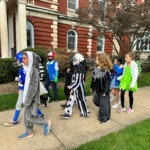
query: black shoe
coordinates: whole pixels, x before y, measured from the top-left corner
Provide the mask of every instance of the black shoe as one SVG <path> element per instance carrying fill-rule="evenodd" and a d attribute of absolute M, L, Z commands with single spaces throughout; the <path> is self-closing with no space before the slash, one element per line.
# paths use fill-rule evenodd
<path fill-rule="evenodd" d="M 47 107 L 47 101 L 44 103 L 45 107 Z"/>
<path fill-rule="evenodd" d="M 106 124 L 111 120 L 106 120 L 108 121 L 101 121 L 100 123 L 104 125 L 105 124 Z"/>
<path fill-rule="evenodd" d="M 43 113 L 40 117 L 43 119 L 45 115 Z"/>
<path fill-rule="evenodd" d="M 66 114 L 60 115 L 62 119 L 69 119 L 70 117 L 70 115 L 65 113 Z"/>
<path fill-rule="evenodd" d="M 61 107 L 66 108 L 67 105 L 65 104 L 61 104 Z"/>

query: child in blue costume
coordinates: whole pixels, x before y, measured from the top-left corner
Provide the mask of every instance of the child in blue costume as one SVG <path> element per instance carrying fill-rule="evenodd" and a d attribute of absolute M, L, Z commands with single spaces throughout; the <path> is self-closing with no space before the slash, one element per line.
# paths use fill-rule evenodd
<path fill-rule="evenodd" d="M 119 90 L 120 81 L 116 79 L 118 78 L 118 77 L 122 75 L 123 69 L 123 65 L 120 63 L 122 63 L 122 59 L 118 57 L 119 58 L 114 59 L 114 69 L 112 73 L 112 79 L 110 87 L 111 89 L 111 93 L 113 96 L 114 98 L 115 96 L 115 102 L 112 106 L 113 109 L 115 109 L 119 107 L 119 94 L 120 88 Z"/>
<path fill-rule="evenodd" d="M 14 79 L 17 81 L 18 81 L 19 92 L 17 93 L 19 93 L 17 102 L 16 103 L 16 109 L 14 115 L 13 120 L 8 123 L 5 123 L 5 126 L 11 126 L 16 125 L 18 124 L 18 120 L 20 113 L 20 112 L 22 108 L 23 100 L 23 96 L 24 86 L 26 74 L 26 68 L 25 70 L 26 66 L 24 65 L 23 64 L 23 52 L 20 52 L 17 54 L 16 55 L 17 64 L 20 66 L 22 66 L 19 70 L 18 75 L 19 76 Z M 38 111 L 38 115 L 42 117 L 45 115 L 40 111 L 40 110 L 39 108 Z"/>
<path fill-rule="evenodd" d="M 50 86 L 51 84 L 52 88 L 52 89 L 54 93 L 54 101 L 58 101 L 58 91 L 57 87 L 58 77 L 58 70 L 59 70 L 58 66 L 58 62 L 54 60 L 54 53 L 53 51 L 49 53 L 48 56 L 48 61 L 46 65 L 46 76 L 45 87 L 48 92 L 48 103 L 50 99 L 49 85 Z"/>

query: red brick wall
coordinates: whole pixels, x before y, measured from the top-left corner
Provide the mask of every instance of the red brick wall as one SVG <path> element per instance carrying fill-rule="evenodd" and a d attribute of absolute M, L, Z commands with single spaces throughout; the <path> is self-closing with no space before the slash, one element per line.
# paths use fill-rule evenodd
<path fill-rule="evenodd" d="M 44 2 L 37 0 L 36 0 L 34 1 L 36 6 L 38 6 L 46 8 L 50 8 L 50 5 L 52 4 Z"/>
<path fill-rule="evenodd" d="M 58 0 L 59 6 L 58 4 L 58 8 L 59 12 L 60 12 L 65 15 L 67 14 L 67 0 Z"/>
<path fill-rule="evenodd" d="M 87 7 L 88 5 L 88 0 L 78 0 L 79 2 L 79 8 L 83 7 Z"/>
<path fill-rule="evenodd" d="M 77 27 L 76 29 L 78 36 L 78 51 L 84 55 L 85 56 L 87 56 L 88 48 L 87 49 L 88 43 L 87 38 L 88 40 L 88 34 L 89 28 Z"/>
<path fill-rule="evenodd" d="M 88 50 L 87 45 L 88 47 L 88 40 L 87 42 L 88 37 L 88 33 L 89 29 L 88 28 L 78 27 L 80 26 L 76 27 L 74 28 L 76 29 L 72 29 L 70 25 L 59 23 L 58 26 L 58 47 L 61 48 L 67 48 L 67 34 L 69 30 L 75 30 L 77 32 L 78 36 L 78 51 L 84 55 L 84 56 L 88 57 L 87 54 Z M 97 50 L 96 51 L 97 47 L 97 40 L 93 40 L 92 43 L 92 56 L 94 57 Z"/>
<path fill-rule="evenodd" d="M 52 20 L 40 18 L 29 16 L 28 15 L 28 20 L 33 24 L 34 28 L 34 34 L 35 46 L 39 45 L 43 46 L 47 49 L 52 47 L 51 43 L 53 39 L 51 36 L 51 34 L 53 31 L 51 28 L 51 26 L 53 22 Z"/>

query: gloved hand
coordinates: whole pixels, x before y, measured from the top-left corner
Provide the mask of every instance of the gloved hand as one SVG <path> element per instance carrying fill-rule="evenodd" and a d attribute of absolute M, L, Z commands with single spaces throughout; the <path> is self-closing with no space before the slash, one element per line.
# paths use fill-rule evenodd
<path fill-rule="evenodd" d="M 54 82 L 57 83 L 58 82 L 58 78 L 54 78 Z"/>

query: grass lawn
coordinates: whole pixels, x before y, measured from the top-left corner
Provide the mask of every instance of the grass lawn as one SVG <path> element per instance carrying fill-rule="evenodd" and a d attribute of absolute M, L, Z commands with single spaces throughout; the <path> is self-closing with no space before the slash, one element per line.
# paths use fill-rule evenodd
<path fill-rule="evenodd" d="M 0 111 L 7 110 L 7 109 L 11 109 L 15 108 L 16 100 L 17 102 L 17 96 L 19 95 L 15 94 L 3 94 L 5 95 L 0 95 Z M 139 87 L 148 86 L 150 86 L 150 81 L 149 76 L 150 78 L 150 72 L 148 73 L 142 73 L 142 77 L 139 77 L 138 83 Z M 60 79 L 58 86 L 59 100 L 65 100 L 66 98 L 65 94 L 64 93 L 63 82 L 64 84 L 64 79 Z M 92 93 L 90 93 L 91 75 L 91 72 L 88 72 L 87 75 L 85 86 L 86 95 L 88 96 Z M 53 97 L 53 93 L 51 92 L 52 97 Z"/>
<path fill-rule="evenodd" d="M 73 150 L 146 150 L 150 149 L 150 142 L 149 144 L 150 138 L 150 119 L 146 119 L 148 120 L 145 120 L 136 124 L 129 126 L 124 129 L 123 129 L 118 132 L 112 133 L 97 140 L 89 142 L 89 143 L 83 145 Z"/>
<path fill-rule="evenodd" d="M 0 111 L 2 111 L 10 109 L 14 109 L 15 107 L 16 102 L 17 100 L 18 94 L 14 94 L 15 93 L 11 94 L 8 94 L 0 95 Z M 60 79 L 58 87 L 59 100 L 65 100 L 66 98 L 65 94 L 64 93 L 63 82 L 64 84 L 64 79 Z M 89 88 L 90 90 L 91 76 L 88 72 L 87 77 L 85 88 L 86 88 L 86 94 L 87 96 L 91 94 Z M 53 93 L 51 89 L 50 92 L 53 98 Z"/>

